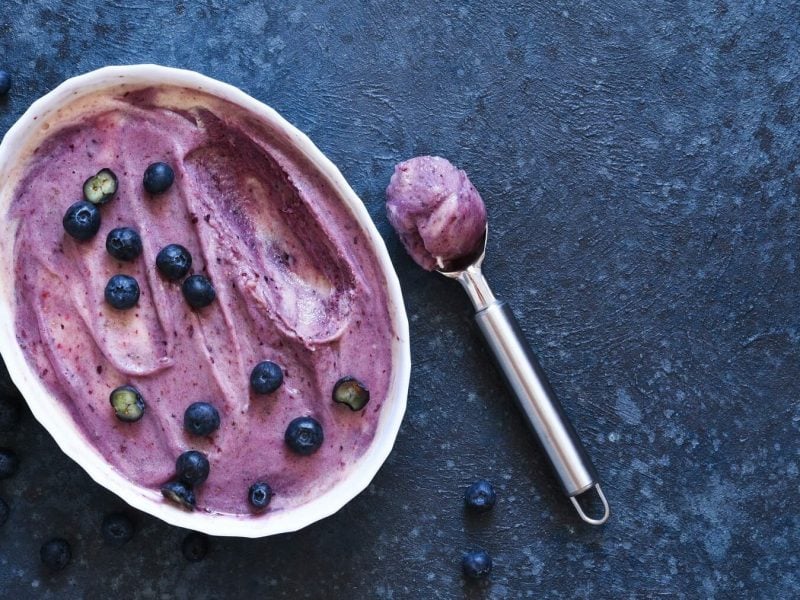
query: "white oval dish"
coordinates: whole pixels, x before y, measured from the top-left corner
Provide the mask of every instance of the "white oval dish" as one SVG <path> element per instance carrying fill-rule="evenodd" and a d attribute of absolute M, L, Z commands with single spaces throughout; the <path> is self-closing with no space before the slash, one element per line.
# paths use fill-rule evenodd
<path fill-rule="evenodd" d="M 320 496 L 302 505 L 272 514 L 258 516 L 186 512 L 165 501 L 159 492 L 133 483 L 116 471 L 92 445 L 87 442 L 62 403 L 52 396 L 28 364 L 18 343 L 15 330 L 14 249 L 14 231 L 7 230 L 0 239 L 0 351 L 14 382 L 22 393 L 35 417 L 48 431 L 62 450 L 82 467 L 93 479 L 132 506 L 173 525 L 220 536 L 260 537 L 298 530 L 336 512 L 367 487 L 392 449 L 405 411 L 410 373 L 410 349 L 407 318 L 399 284 L 384 243 L 363 204 L 339 171 L 308 138 L 271 108 L 232 86 L 191 71 L 154 65 L 130 65 L 105 67 L 67 80 L 32 104 L 5 135 L 0 146 L 0 216 L 7 213 L 22 160 L 48 133 L 50 119 L 61 108 L 81 97 L 121 84 L 136 86 L 169 85 L 204 91 L 242 107 L 283 133 L 329 181 L 367 235 L 387 281 L 389 310 L 396 335 L 392 349 L 393 375 L 372 444 L 342 479 Z"/>

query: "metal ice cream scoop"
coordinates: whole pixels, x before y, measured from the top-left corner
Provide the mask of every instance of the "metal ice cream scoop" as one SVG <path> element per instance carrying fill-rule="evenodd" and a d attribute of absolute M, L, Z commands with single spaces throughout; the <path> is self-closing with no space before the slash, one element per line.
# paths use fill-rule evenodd
<path fill-rule="evenodd" d="M 494 296 L 482 272 L 488 232 L 487 226 L 479 256 L 469 264 L 448 266 L 438 272 L 461 283 L 475 306 L 477 323 L 503 374 L 529 424 L 545 451 L 562 487 L 582 519 L 593 525 L 603 524 L 610 516 L 609 506 L 600 486 L 597 473 L 575 431 L 564 412 L 543 370 L 530 348 L 508 304 Z M 592 489 L 596 490 L 605 511 L 599 519 L 587 515 L 576 497 Z"/>

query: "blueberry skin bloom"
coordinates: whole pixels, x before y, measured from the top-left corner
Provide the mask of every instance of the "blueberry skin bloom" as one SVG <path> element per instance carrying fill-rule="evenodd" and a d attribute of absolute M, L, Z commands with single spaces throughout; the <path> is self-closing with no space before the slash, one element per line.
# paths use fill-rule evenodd
<path fill-rule="evenodd" d="M 324 439 L 323 430 L 319 422 L 311 417 L 298 417 L 291 421 L 285 433 L 285 442 L 292 451 L 303 456 L 308 456 L 316 452 L 321 446 Z"/>
<path fill-rule="evenodd" d="M 250 486 L 248 493 L 248 498 L 251 505 L 254 509 L 259 510 L 266 508 L 270 502 L 273 494 L 270 486 L 265 482 L 257 482 Z"/>
<path fill-rule="evenodd" d="M 0 97 L 5 96 L 10 91 L 12 82 L 11 76 L 8 72 L 4 70 L 0 70 Z"/>
<path fill-rule="evenodd" d="M 156 258 L 156 266 L 162 276 L 171 281 L 176 281 L 184 277 L 190 270 L 192 263 L 192 257 L 188 250 L 184 247 L 178 244 L 170 244 L 161 249 Z"/>
<path fill-rule="evenodd" d="M 492 572 L 492 560 L 489 554 L 483 550 L 473 550 L 464 554 L 462 560 L 462 571 L 465 577 L 474 580 L 484 579 Z"/>
<path fill-rule="evenodd" d="M 187 302 L 192 308 L 197 309 L 203 308 L 211 304 L 216 298 L 216 293 L 212 284 L 205 276 L 197 274 L 189 277 L 182 283 L 182 292 Z"/>
<path fill-rule="evenodd" d="M 15 475 L 19 467 L 19 459 L 16 453 L 9 448 L 0 448 L 0 480 L 9 478 Z"/>
<path fill-rule="evenodd" d="M 109 254 L 118 260 L 127 262 L 135 260 L 142 252 L 142 240 L 138 233 L 133 229 L 129 227 L 119 227 L 111 230 L 107 236 L 106 241 L 106 248 Z"/>
<path fill-rule="evenodd" d="M 496 499 L 496 493 L 492 485 L 489 481 L 481 479 L 476 481 L 466 489 L 464 498 L 466 507 L 471 510 L 477 513 L 483 513 L 489 511 L 495 505 Z"/>
<path fill-rule="evenodd" d="M 209 462 L 206 456 L 201 452 L 194 450 L 183 452 L 176 461 L 176 473 L 180 481 L 189 486 L 198 485 L 206 481 L 209 474 L 210 468 Z"/>
<path fill-rule="evenodd" d="M 106 286 L 104 294 L 106 302 L 115 309 L 120 310 L 127 310 L 135 306 L 139 299 L 140 293 L 138 282 L 132 276 L 118 274 L 111 277 Z"/>
<path fill-rule="evenodd" d="M 100 228 L 101 220 L 100 209 L 94 204 L 85 200 L 81 200 L 71 205 L 66 211 L 62 220 L 63 227 L 67 234 L 79 241 L 86 241 L 94 237 Z"/>
<path fill-rule="evenodd" d="M 146 191 L 151 194 L 159 194 L 165 192 L 172 184 L 174 180 L 174 171 L 168 164 L 161 162 L 157 162 L 149 165 L 144 174 L 143 181 L 143 185 Z"/>
<path fill-rule="evenodd" d="M 252 390 L 257 394 L 268 394 L 273 392 L 279 388 L 283 381 L 283 372 L 279 365 L 271 361 L 262 361 L 255 366 L 251 372 L 250 381 Z"/>
<path fill-rule="evenodd" d="M 220 417 L 219 413 L 215 407 L 209 403 L 205 402 L 196 402 L 188 406 L 184 414 L 184 429 L 191 434 L 199 436 L 208 436 L 219 428 L 220 424 Z"/>

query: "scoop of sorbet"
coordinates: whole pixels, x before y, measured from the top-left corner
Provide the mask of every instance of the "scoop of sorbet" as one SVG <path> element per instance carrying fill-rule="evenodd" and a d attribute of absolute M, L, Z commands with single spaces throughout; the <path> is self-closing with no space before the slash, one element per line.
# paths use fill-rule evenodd
<path fill-rule="evenodd" d="M 481 245 L 486 226 L 486 213 L 483 201 L 463 170 L 457 168 L 444 158 L 431 156 L 420 156 L 408 160 L 397 165 L 386 190 L 388 218 L 411 257 L 426 270 L 447 269 L 450 263 L 475 255 Z"/>

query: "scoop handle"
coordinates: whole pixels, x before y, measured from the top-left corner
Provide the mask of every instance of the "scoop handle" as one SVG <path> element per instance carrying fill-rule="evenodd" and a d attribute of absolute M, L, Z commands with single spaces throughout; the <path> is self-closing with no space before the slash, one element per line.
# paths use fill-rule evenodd
<path fill-rule="evenodd" d="M 529 346 L 509 305 L 504 301 L 495 299 L 481 273 L 472 273 L 472 277 L 459 278 L 476 306 L 476 321 L 527 421 L 543 448 L 563 489 L 584 521 L 596 525 L 604 523 L 609 515 L 609 507 L 598 481 L 598 475 L 575 430 L 565 413 L 541 366 Z M 594 518 L 587 516 L 575 497 L 593 488 L 596 489 L 604 508 L 602 517 Z"/>

